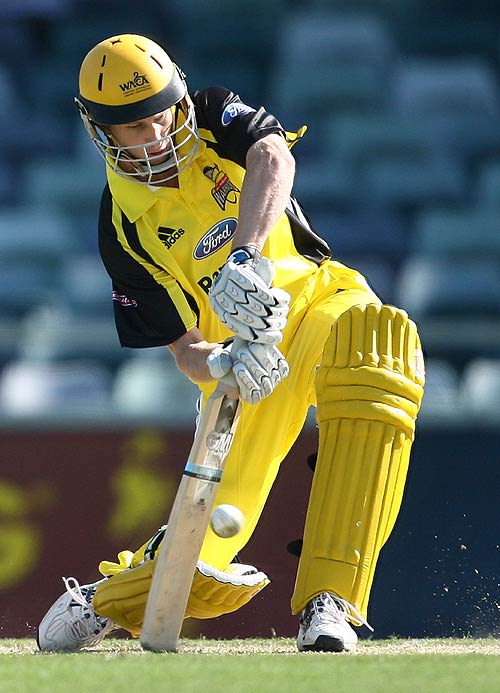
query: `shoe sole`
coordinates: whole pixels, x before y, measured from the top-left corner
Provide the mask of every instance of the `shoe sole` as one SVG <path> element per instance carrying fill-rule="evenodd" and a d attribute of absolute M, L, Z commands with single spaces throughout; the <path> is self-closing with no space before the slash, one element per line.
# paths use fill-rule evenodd
<path fill-rule="evenodd" d="M 343 641 L 340 639 L 322 635 L 317 638 L 314 644 L 308 645 L 303 645 L 299 651 L 332 652 L 338 653 L 351 650 L 347 647 L 346 647 Z"/>

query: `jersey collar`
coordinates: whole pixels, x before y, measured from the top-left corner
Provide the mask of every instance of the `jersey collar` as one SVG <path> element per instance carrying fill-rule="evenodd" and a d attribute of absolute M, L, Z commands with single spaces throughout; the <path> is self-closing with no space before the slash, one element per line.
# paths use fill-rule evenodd
<path fill-rule="evenodd" d="M 161 187 L 155 188 L 133 181 L 117 174 L 110 167 L 106 166 L 106 172 L 108 181 L 112 196 L 117 202 L 129 220 L 133 223 L 148 211 L 158 201 L 159 197 L 171 194 L 176 188 Z M 192 173 L 193 167 L 196 161 L 206 148 L 206 144 L 201 139 L 197 154 L 188 168 L 181 172 L 180 177 L 180 186 L 182 187 L 188 180 Z"/>
<path fill-rule="evenodd" d="M 117 202 L 130 221 L 134 222 L 143 215 L 157 202 L 158 198 L 157 191 L 151 189 L 147 186 L 127 179 L 119 175 L 107 167 L 107 177 L 112 196 Z"/>

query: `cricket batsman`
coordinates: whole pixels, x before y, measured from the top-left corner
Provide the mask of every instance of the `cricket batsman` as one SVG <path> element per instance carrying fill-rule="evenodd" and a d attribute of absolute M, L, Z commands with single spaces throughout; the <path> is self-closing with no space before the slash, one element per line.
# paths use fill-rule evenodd
<path fill-rule="evenodd" d="M 328 244 L 319 237 L 292 194 L 295 167 L 291 149 L 306 131 L 288 132 L 271 112 L 247 104 L 227 88 L 212 87 L 189 94 L 183 73 L 160 46 L 143 35 L 118 35 L 99 42 L 82 60 L 76 104 L 87 133 L 106 164 L 107 183 L 102 195 L 99 222 L 99 250 L 110 278 L 116 326 L 121 345 L 138 348 L 166 346 L 181 372 L 198 385 L 204 403 L 221 379 L 237 388 L 242 405 L 241 417 L 215 503 L 240 507 L 246 519 L 243 531 L 226 540 L 207 530 L 192 587 L 185 617 L 212 618 L 241 608 L 270 581 L 262 571 L 233 561 L 255 529 L 280 466 L 301 431 L 310 407 L 316 407 L 319 444 L 291 607 L 298 618 L 297 650 L 338 652 L 355 650 L 358 637 L 354 628 L 367 623 L 370 593 L 379 554 L 394 526 L 400 508 L 424 383 L 422 352 L 416 326 L 402 309 L 383 304 L 360 273 L 334 260 Z M 77 650 L 95 644 L 116 627 L 139 635 L 157 552 L 163 533 L 162 529 L 137 552 L 121 551 L 117 563 L 100 562 L 101 580 L 81 587 L 73 577 L 65 580 L 66 590 L 45 615 L 37 631 L 40 650 Z"/>

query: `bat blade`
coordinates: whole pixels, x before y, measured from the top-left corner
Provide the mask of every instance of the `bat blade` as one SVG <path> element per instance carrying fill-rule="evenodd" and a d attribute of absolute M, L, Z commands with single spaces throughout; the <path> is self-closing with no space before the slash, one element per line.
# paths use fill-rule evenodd
<path fill-rule="evenodd" d="M 176 651 L 196 566 L 210 518 L 216 492 L 221 479 L 226 457 L 229 451 L 239 419 L 239 399 L 218 389 L 210 398 L 201 414 L 198 426 L 171 511 L 165 535 L 160 548 L 148 597 L 140 640 L 142 646 L 145 650 L 172 652 Z"/>

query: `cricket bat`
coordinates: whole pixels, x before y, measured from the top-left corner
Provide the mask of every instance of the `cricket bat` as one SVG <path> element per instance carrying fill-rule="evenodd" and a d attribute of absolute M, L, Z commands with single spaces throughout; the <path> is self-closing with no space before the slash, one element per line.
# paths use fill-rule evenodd
<path fill-rule="evenodd" d="M 214 499 L 239 418 L 240 404 L 236 391 L 226 392 L 219 385 L 201 413 L 191 448 L 171 511 L 166 531 L 157 560 L 148 597 L 140 640 L 142 647 L 147 650 L 161 652 L 176 652 L 194 574 L 204 538 L 210 520 Z"/>

